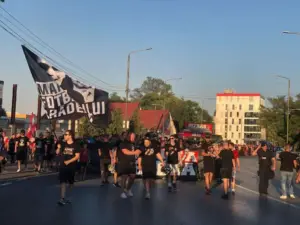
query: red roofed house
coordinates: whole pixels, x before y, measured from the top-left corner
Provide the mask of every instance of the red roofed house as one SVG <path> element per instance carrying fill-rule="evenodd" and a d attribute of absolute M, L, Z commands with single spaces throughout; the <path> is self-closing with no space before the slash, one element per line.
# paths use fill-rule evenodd
<path fill-rule="evenodd" d="M 125 129 L 126 120 L 127 122 L 127 129 L 129 126 L 129 122 L 135 110 L 139 110 L 139 113 L 140 121 L 144 128 L 148 129 L 149 130 L 157 130 L 155 129 L 161 130 L 165 129 L 165 133 L 169 133 L 169 126 L 171 123 L 172 127 L 172 131 L 173 129 L 173 123 L 172 119 L 168 110 L 142 110 L 139 105 L 139 102 L 135 102 L 131 103 L 128 103 L 127 108 L 127 118 L 124 118 L 123 126 Z M 125 117 L 126 105 L 126 103 L 117 103 L 113 102 L 115 103 L 110 103 L 110 110 L 121 109 L 123 116 L 124 117 Z"/>

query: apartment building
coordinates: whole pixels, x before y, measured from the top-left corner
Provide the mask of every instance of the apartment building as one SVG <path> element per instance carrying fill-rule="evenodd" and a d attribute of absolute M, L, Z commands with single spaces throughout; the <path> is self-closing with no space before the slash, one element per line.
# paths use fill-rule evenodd
<path fill-rule="evenodd" d="M 258 93 L 237 93 L 231 89 L 227 89 L 222 93 L 216 93 L 216 112 L 214 120 L 215 124 L 215 134 L 220 135 L 224 138 L 222 139 L 230 140 L 237 144 L 252 143 L 264 138 L 264 133 L 261 128 L 259 124 L 259 114 L 261 106 L 264 106 L 265 102 L 264 98 Z"/>

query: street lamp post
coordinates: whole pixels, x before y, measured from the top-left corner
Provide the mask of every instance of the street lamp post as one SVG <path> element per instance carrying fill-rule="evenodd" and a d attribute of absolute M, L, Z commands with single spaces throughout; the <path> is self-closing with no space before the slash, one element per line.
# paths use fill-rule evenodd
<path fill-rule="evenodd" d="M 284 79 L 288 81 L 288 92 L 287 107 L 287 111 L 286 124 L 287 122 L 286 127 L 287 131 L 286 132 L 287 138 L 286 136 L 286 141 L 288 144 L 289 140 L 289 123 L 290 107 L 290 79 L 287 77 L 279 75 L 277 75 L 275 76 L 283 79 Z"/>
<path fill-rule="evenodd" d="M 180 77 L 176 77 L 178 78 L 172 78 L 164 80 L 164 84 L 166 85 L 168 81 L 178 80 L 182 80 L 182 78 Z M 163 115 L 163 136 L 165 132 L 165 118 Z M 163 108 L 165 112 L 166 107 L 165 96 L 163 99 Z"/>
<path fill-rule="evenodd" d="M 151 48 L 146 48 L 148 49 L 137 50 L 133 51 L 128 54 L 127 65 L 127 71 L 126 84 L 126 88 L 125 93 L 126 91 L 126 96 L 125 113 L 125 118 L 124 116 L 125 122 L 125 128 L 127 128 L 127 123 L 128 107 L 129 90 L 130 71 L 130 59 L 132 54 L 144 51 L 148 51 L 153 49 Z"/>

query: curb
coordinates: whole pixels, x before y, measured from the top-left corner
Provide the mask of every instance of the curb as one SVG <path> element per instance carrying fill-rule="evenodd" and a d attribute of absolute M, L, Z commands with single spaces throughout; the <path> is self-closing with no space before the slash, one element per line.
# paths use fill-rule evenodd
<path fill-rule="evenodd" d="M 44 177 L 51 176 L 57 174 L 57 172 L 51 172 L 53 173 L 42 174 L 44 175 L 36 174 L 26 175 L 21 177 L 15 178 L 11 178 L 0 180 L 0 188 L 3 187 L 9 186 L 10 185 L 16 182 L 24 181 L 25 180 L 29 180 L 31 179 Z"/>

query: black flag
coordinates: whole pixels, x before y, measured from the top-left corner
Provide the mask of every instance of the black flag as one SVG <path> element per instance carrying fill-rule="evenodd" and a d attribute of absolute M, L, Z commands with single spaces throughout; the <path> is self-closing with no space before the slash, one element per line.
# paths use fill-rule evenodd
<path fill-rule="evenodd" d="M 103 125 L 108 123 L 108 93 L 104 91 L 84 84 L 72 78 L 64 72 L 60 71 L 32 52 L 24 46 L 22 46 L 29 67 L 33 78 L 37 86 L 38 92 L 43 106 L 42 118 L 46 118 L 50 120 L 61 119 L 77 119 L 87 115 L 92 123 L 97 116 Z"/>

